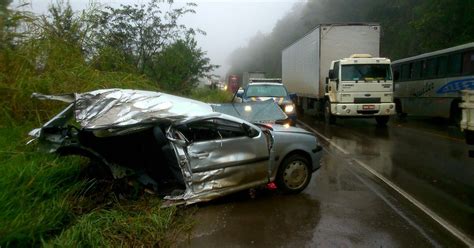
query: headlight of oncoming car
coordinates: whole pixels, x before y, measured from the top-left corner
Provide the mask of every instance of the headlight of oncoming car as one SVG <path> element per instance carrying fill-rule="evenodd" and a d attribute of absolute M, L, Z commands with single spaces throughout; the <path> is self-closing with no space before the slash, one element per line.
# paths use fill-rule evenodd
<path fill-rule="evenodd" d="M 294 112 L 294 105 L 292 104 L 288 104 L 290 105 L 285 105 L 284 109 L 285 113 L 290 113 Z"/>

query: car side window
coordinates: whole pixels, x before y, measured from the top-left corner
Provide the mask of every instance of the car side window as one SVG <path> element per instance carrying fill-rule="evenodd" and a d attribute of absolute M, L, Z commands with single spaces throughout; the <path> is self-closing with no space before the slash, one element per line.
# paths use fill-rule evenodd
<path fill-rule="evenodd" d="M 222 138 L 231 138 L 247 136 L 247 134 L 241 124 L 232 121 L 221 119 L 214 119 L 218 131 Z"/>
<path fill-rule="evenodd" d="M 178 130 L 191 142 L 209 141 L 210 140 L 220 139 L 220 135 L 217 131 L 214 121 L 211 119 L 206 120 L 202 120 L 194 122 L 178 127 Z"/>
<path fill-rule="evenodd" d="M 177 128 L 190 142 L 196 142 L 214 140 L 247 136 L 247 134 L 242 125 L 239 123 L 227 120 L 216 118 L 193 122 L 188 124 Z"/>

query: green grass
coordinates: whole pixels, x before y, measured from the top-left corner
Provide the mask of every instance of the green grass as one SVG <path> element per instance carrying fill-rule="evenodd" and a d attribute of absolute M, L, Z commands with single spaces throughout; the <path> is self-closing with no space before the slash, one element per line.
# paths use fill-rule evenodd
<path fill-rule="evenodd" d="M 111 190 L 111 186 L 82 176 L 82 171 L 87 163 L 85 159 L 77 157 L 58 157 L 54 155 L 36 152 L 33 146 L 25 146 L 26 139 L 25 135 L 29 129 L 28 124 L 21 127 L 0 127 L 0 188 L 0 247 L 47 246 L 75 247 L 88 246 L 171 246 L 177 236 L 189 230 L 192 224 L 187 217 L 188 210 L 179 210 L 175 208 L 161 209 L 160 199 L 154 196 L 139 195 L 133 198 L 124 197 Z"/>
<path fill-rule="evenodd" d="M 231 101 L 232 99 L 232 94 L 227 91 L 217 90 L 219 89 L 213 90 L 202 88 L 198 89 L 194 89 L 189 97 L 198 100 L 209 103 L 227 103 Z"/>
<path fill-rule="evenodd" d="M 155 197 L 144 197 L 140 200 L 117 205 L 112 209 L 95 211 L 82 216 L 74 225 L 67 229 L 54 239 L 46 243 L 47 247 L 51 246 L 66 247 L 102 247 L 106 246 L 115 247 L 150 247 L 155 246 L 168 247 L 173 245 L 173 241 L 180 235 L 189 231 L 193 223 L 183 218 L 176 217 L 183 213 L 175 208 L 160 209 L 160 200 Z"/>
<path fill-rule="evenodd" d="M 82 160 L 77 158 L 58 158 L 54 156 L 37 153 L 28 148 L 24 147 L 24 141 L 22 133 L 27 130 L 21 128 L 0 128 L 0 143 L 1 147 L 0 156 L 0 203 L 0 246 L 29 246 L 38 243 L 44 238 L 60 231 L 62 225 L 70 221 L 72 217 L 68 200 L 85 182 L 77 180 L 81 167 Z"/>

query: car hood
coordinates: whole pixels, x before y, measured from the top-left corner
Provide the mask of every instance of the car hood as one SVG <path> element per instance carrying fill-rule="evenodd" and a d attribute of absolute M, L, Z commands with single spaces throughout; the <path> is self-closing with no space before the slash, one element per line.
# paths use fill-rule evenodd
<path fill-rule="evenodd" d="M 279 105 L 286 104 L 290 104 L 293 102 L 287 97 L 249 97 L 244 99 L 245 102 L 256 102 L 272 100 Z"/>
<path fill-rule="evenodd" d="M 299 133 L 306 134 L 314 136 L 314 134 L 304 129 L 297 127 L 285 125 L 281 125 L 275 124 L 276 125 L 272 125 L 272 128 L 273 132 L 280 133 Z"/>
<path fill-rule="evenodd" d="M 180 97 L 159 92 L 123 89 L 105 89 L 82 93 L 76 93 L 61 95 L 46 95 L 34 93 L 32 97 L 40 99 L 55 100 L 71 103 L 74 107 L 74 115 L 76 120 L 82 128 L 89 129 L 98 129 L 116 127 L 123 127 L 156 122 L 162 120 L 178 121 L 196 117 L 213 115 L 214 111 L 210 105 L 205 103 L 186 98 Z"/>
<path fill-rule="evenodd" d="M 217 104 L 213 104 L 211 105 L 214 111 L 232 116 L 254 123 L 273 123 L 279 120 L 283 120 L 288 118 L 287 116 L 275 102 L 271 100 L 266 101 L 252 102 L 239 103 Z"/>

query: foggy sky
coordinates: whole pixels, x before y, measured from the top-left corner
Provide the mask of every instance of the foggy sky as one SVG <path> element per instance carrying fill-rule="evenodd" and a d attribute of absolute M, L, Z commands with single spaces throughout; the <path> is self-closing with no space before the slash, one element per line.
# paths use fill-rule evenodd
<path fill-rule="evenodd" d="M 256 0 L 252 1 L 248 0 L 195 0 L 191 2 L 197 3 L 196 14 L 190 14 L 182 18 L 182 23 L 190 27 L 201 29 L 207 33 L 207 36 L 199 35 L 196 38 L 200 47 L 208 53 L 211 63 L 220 65 L 222 66 L 213 73 L 224 76 L 230 66 L 228 63 L 228 58 L 231 52 L 239 47 L 246 46 L 248 42 L 257 32 L 268 33 L 272 30 L 276 22 L 289 12 L 294 4 L 298 2 L 305 2 L 305 0 Z M 52 1 L 40 0 L 31 0 L 31 6 L 29 10 L 38 13 L 45 13 L 48 5 Z M 139 1 L 127 0 L 98 0 L 94 2 L 116 7 L 122 4 L 147 3 L 146 0 Z M 71 5 L 74 10 L 80 10 L 88 7 L 89 0 L 70 0 Z M 190 1 L 178 0 L 174 2 L 176 6 Z M 24 2 L 24 0 L 17 0 L 16 3 L 20 2 Z"/>

